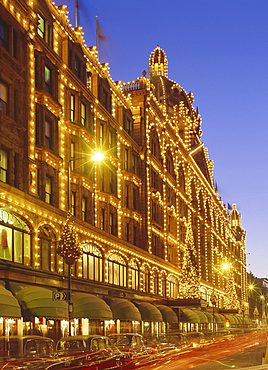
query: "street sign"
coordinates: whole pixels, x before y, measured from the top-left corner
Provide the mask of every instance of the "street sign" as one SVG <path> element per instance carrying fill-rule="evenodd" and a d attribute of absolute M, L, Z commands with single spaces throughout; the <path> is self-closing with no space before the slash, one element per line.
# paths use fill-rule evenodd
<path fill-rule="evenodd" d="M 66 301 L 67 299 L 67 294 L 65 292 L 59 291 L 53 291 L 52 294 L 52 300 L 55 301 Z"/>

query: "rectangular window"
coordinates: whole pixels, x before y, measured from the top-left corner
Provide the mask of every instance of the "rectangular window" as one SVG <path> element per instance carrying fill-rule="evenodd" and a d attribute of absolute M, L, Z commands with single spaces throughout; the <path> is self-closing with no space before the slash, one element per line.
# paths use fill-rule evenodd
<path fill-rule="evenodd" d="M 45 89 L 48 93 L 52 94 L 52 72 L 50 68 L 46 66 L 45 67 Z"/>
<path fill-rule="evenodd" d="M 99 137 L 100 135 L 99 139 L 99 143 L 100 147 L 102 147 L 104 143 L 104 125 L 102 124 L 100 124 L 100 128 Z"/>
<path fill-rule="evenodd" d="M 129 155 L 129 153 L 128 149 L 125 149 L 124 154 L 124 169 L 127 170 L 128 170 Z"/>
<path fill-rule="evenodd" d="M 101 209 L 101 222 L 100 226 L 101 230 L 105 230 L 105 209 Z"/>
<path fill-rule="evenodd" d="M 7 113 L 8 94 L 8 91 L 7 86 L 0 82 L 0 111 L 4 112 L 2 113 Z"/>
<path fill-rule="evenodd" d="M 110 213 L 109 218 L 109 230 L 110 234 L 113 234 L 114 224 L 114 220 L 113 213 Z"/>
<path fill-rule="evenodd" d="M 14 89 L 14 120 L 17 121 L 18 117 L 18 106 L 19 108 L 18 101 L 18 90 L 16 89 Z"/>
<path fill-rule="evenodd" d="M 37 32 L 40 37 L 44 39 L 45 37 L 45 21 L 44 17 L 39 14 L 38 15 L 38 25 Z"/>
<path fill-rule="evenodd" d="M 84 127 L 86 124 L 86 105 L 83 103 L 81 103 L 81 123 Z"/>
<path fill-rule="evenodd" d="M 137 245 L 137 227 L 138 226 L 134 225 L 133 230 L 133 244 L 136 245 Z"/>
<path fill-rule="evenodd" d="M 126 225 L 126 241 L 129 242 L 130 240 L 130 226 L 128 222 Z"/>
<path fill-rule="evenodd" d="M 14 162 L 14 186 L 18 188 L 19 186 L 19 169 L 21 165 L 19 158 L 19 154 L 17 153 L 15 153 Z"/>
<path fill-rule="evenodd" d="M 7 50 L 9 50 L 9 30 L 8 26 L 1 17 L 0 20 L 0 45 L 1 45 Z"/>
<path fill-rule="evenodd" d="M 6 183 L 8 182 L 8 157 L 7 152 L 1 149 L 0 150 L 0 181 L 2 181 Z"/>
<path fill-rule="evenodd" d="M 129 207 L 129 185 L 126 185 L 125 188 L 125 205 L 128 209 Z"/>
<path fill-rule="evenodd" d="M 45 146 L 50 149 L 52 149 L 52 125 L 50 121 L 46 120 L 45 123 Z"/>
<path fill-rule="evenodd" d="M 14 58 L 18 59 L 16 58 L 18 58 L 18 35 L 17 31 L 13 29 L 13 54 Z"/>
<path fill-rule="evenodd" d="M 52 179 L 50 177 L 46 176 L 45 181 L 45 202 L 49 204 L 52 204 Z"/>
<path fill-rule="evenodd" d="M 86 222 L 87 220 L 87 199 L 86 197 L 82 197 L 82 220 Z"/>
<path fill-rule="evenodd" d="M 72 123 L 73 122 L 75 121 L 75 97 L 72 93 L 71 98 L 71 113 L 70 117 Z"/>
<path fill-rule="evenodd" d="M 70 168 L 73 172 L 75 168 L 75 162 L 74 164 L 75 160 L 74 161 L 75 157 L 75 143 L 73 142 L 71 142 L 70 149 L 70 154 L 71 158 L 69 159 L 73 159 L 69 162 L 70 164 Z"/>
<path fill-rule="evenodd" d="M 74 66 L 74 71 L 76 76 L 80 79 L 81 77 L 81 62 L 79 58 L 75 57 Z"/>
<path fill-rule="evenodd" d="M 77 193 L 73 192 L 71 194 L 71 212 L 73 216 L 76 216 L 76 194 Z"/>

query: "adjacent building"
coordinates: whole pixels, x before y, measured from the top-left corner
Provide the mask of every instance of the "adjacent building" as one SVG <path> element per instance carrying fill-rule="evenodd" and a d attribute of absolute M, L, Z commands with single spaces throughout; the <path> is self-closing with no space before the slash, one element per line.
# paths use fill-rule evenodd
<path fill-rule="evenodd" d="M 57 250 L 69 208 L 81 244 L 82 256 L 71 268 L 72 333 L 131 331 L 156 334 L 175 327 L 181 330 L 214 330 L 213 325 L 224 324 L 219 315 L 212 318 L 212 305 L 216 311 L 227 307 L 228 299 L 226 288 L 228 280 L 232 279 L 238 310 L 241 304 L 247 305 L 247 292 L 245 236 L 240 217 L 235 205 L 226 208 L 215 189 L 213 175 L 213 164 L 201 139 L 201 118 L 194 104 L 193 94 L 187 92 L 177 83 L 168 78 L 167 67 L 168 62 L 164 51 L 158 45 L 150 55 L 148 70 L 135 81 L 124 83 L 112 81 L 108 64 L 100 64 L 96 47 L 86 47 L 81 28 L 70 25 L 66 6 L 57 7 L 51 0 L 0 0 L 0 289 L 0 294 L 6 297 L 6 304 L 0 305 L 0 335 L 27 333 L 40 333 L 56 338 L 68 334 L 68 307 L 65 300 L 68 287 L 68 266 L 58 254 Z M 187 230 L 192 233 L 195 252 L 191 261 L 200 279 L 200 296 L 197 300 L 184 299 L 180 285 Z M 91 157 L 96 152 L 105 153 L 105 159 L 97 163 Z M 223 263 L 228 264 L 229 273 L 222 269 Z M 190 312 L 189 304 L 196 309 Z"/>

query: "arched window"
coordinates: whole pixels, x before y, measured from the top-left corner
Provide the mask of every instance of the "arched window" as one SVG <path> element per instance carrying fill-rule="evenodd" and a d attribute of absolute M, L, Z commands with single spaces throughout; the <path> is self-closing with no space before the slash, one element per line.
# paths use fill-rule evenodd
<path fill-rule="evenodd" d="M 205 210 L 204 206 L 203 197 L 201 191 L 199 193 L 199 200 L 200 214 L 203 218 L 204 220 L 205 216 Z"/>
<path fill-rule="evenodd" d="M 162 296 L 166 296 L 166 284 L 167 286 L 166 282 L 167 284 L 166 275 L 164 274 L 162 274 L 161 282 L 162 292 Z"/>
<path fill-rule="evenodd" d="M 150 273 L 149 269 L 147 265 L 143 265 L 141 270 L 142 280 L 143 291 L 149 293 L 150 293 Z"/>
<path fill-rule="evenodd" d="M 122 286 L 126 286 L 127 279 L 126 276 L 126 263 L 122 256 L 116 253 L 112 253 L 108 258 L 108 282 L 111 284 Z"/>
<path fill-rule="evenodd" d="M 4 259 L 23 264 L 30 266 L 31 264 L 31 235 L 30 230 L 26 223 L 12 213 L 6 210 L 0 209 L 0 259 Z"/>
<path fill-rule="evenodd" d="M 153 293 L 157 295 L 158 293 L 158 280 L 159 282 L 158 276 L 158 272 L 155 270 L 154 269 L 152 278 L 153 282 L 152 280 L 153 284 Z"/>
<path fill-rule="evenodd" d="M 98 248 L 91 244 L 86 244 L 81 245 L 83 252 L 83 261 L 82 274 L 83 278 L 96 281 L 103 281 L 103 259 L 102 254 Z"/>
<path fill-rule="evenodd" d="M 50 226 L 48 225 L 44 225 L 42 226 L 41 226 L 38 232 L 39 243 L 40 259 L 40 266 L 42 270 L 53 271 L 57 271 L 57 265 L 56 242 L 56 237 L 54 232 Z"/>
<path fill-rule="evenodd" d="M 181 190 L 185 191 L 185 178 L 183 168 L 184 167 L 180 166 L 179 171 L 179 185 Z"/>
<path fill-rule="evenodd" d="M 139 288 L 139 272 L 138 265 L 136 261 L 132 260 L 129 265 L 130 281 L 130 288 L 136 290 L 140 289 Z"/>
<path fill-rule="evenodd" d="M 168 173 L 175 179 L 176 177 L 174 169 L 174 164 L 172 154 L 170 150 L 171 149 L 169 149 L 166 154 L 166 168 Z"/>
<path fill-rule="evenodd" d="M 174 298 L 177 299 L 178 297 L 178 287 L 177 278 L 176 280 L 173 276 L 169 276 L 168 279 L 168 286 L 169 296 L 170 298 Z"/>
<path fill-rule="evenodd" d="M 161 150 L 160 147 L 159 139 L 157 133 L 155 129 L 153 129 L 151 133 L 150 142 L 150 146 L 151 154 L 162 164 Z"/>
<path fill-rule="evenodd" d="M 211 218 L 210 209 L 208 201 L 206 201 L 206 211 L 207 223 L 210 224 L 211 224 Z"/>
<path fill-rule="evenodd" d="M 201 290 L 201 298 L 206 301 L 207 299 L 207 294 L 206 289 L 202 287 Z"/>

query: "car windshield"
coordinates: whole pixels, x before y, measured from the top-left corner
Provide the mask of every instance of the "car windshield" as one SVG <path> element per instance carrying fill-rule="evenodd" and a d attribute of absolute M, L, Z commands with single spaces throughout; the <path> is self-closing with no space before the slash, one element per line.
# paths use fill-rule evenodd
<path fill-rule="evenodd" d="M 122 335 L 118 336 L 115 335 L 110 337 L 111 344 L 117 347 L 122 348 L 130 346 L 129 339 L 126 335 Z"/>
<path fill-rule="evenodd" d="M 86 348 L 86 344 L 84 340 L 71 340 L 65 341 L 63 340 L 59 342 L 57 348 L 59 350 L 69 351 L 78 350 L 83 350 Z"/>

